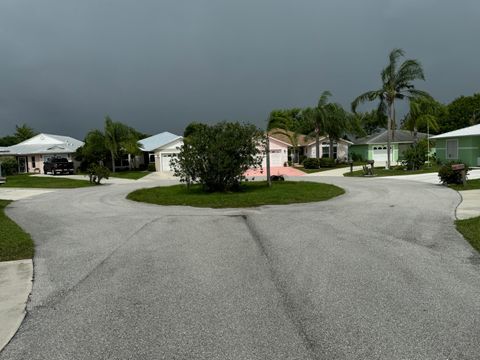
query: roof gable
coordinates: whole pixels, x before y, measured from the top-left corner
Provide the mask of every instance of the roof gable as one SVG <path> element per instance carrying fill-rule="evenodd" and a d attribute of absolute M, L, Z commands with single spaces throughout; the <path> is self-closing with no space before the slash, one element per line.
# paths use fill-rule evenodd
<path fill-rule="evenodd" d="M 453 137 L 475 136 L 480 136 L 480 124 L 476 124 L 478 125 L 475 125 L 452 131 L 442 134 L 430 137 L 433 139 L 437 139 Z"/>
<path fill-rule="evenodd" d="M 66 136 L 47 134 L 41 133 L 18 144 L 8 147 L 9 152 L 13 155 L 15 154 L 19 155 L 26 154 L 39 154 L 56 152 L 69 153 L 75 152 L 79 147 L 85 145 L 82 141 Z"/>
<path fill-rule="evenodd" d="M 156 135 L 140 140 L 139 142 L 142 151 L 152 151 L 165 146 L 174 141 L 179 139 L 183 139 L 183 137 L 178 135 L 173 134 L 169 132 L 163 132 Z"/>

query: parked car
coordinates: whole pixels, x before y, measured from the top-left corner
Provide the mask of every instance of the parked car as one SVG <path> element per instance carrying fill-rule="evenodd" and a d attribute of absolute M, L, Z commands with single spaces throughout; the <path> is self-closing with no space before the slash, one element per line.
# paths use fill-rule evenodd
<path fill-rule="evenodd" d="M 43 170 L 45 174 L 50 173 L 54 175 L 61 174 L 74 174 L 74 167 L 73 162 L 65 158 L 53 158 L 46 162 L 44 163 Z"/>

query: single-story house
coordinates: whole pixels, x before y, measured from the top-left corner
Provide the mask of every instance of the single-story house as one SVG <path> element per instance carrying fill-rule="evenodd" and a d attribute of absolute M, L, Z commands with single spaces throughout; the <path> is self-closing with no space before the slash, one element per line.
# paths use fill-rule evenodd
<path fill-rule="evenodd" d="M 354 139 L 353 142 L 349 149 L 349 157 L 351 158 L 356 156 L 364 160 L 373 160 L 378 165 L 385 165 L 387 161 L 387 152 L 388 130 L 381 130 L 383 131 L 362 138 Z M 403 152 L 409 148 L 415 141 L 413 132 L 405 130 L 394 130 L 392 139 L 390 152 L 391 154 L 391 163 L 394 164 L 401 162 L 403 158 Z M 418 140 L 426 138 L 428 134 L 422 133 L 417 133 L 417 138 Z"/>
<path fill-rule="evenodd" d="M 480 166 L 480 124 L 471 126 L 431 137 L 431 139 L 435 140 L 436 146 L 436 154 L 438 159 L 444 162 L 453 161 L 460 161 L 465 162 L 468 166 L 473 167 Z"/>
<path fill-rule="evenodd" d="M 156 135 L 143 139 L 139 141 L 140 148 L 145 154 L 146 160 L 146 164 L 155 164 L 155 168 L 157 172 L 168 173 L 174 172 L 170 165 L 170 159 L 180 152 L 179 148 L 183 145 L 183 137 L 169 132 L 163 132 Z"/>
<path fill-rule="evenodd" d="M 24 173 L 43 172 L 43 163 L 54 157 L 59 157 L 66 158 L 73 161 L 76 168 L 79 164 L 73 159 L 73 153 L 80 147 L 84 145 L 82 141 L 66 136 L 47 134 L 42 133 L 20 143 L 0 150 L 0 156 L 15 157 L 18 163 L 18 173 Z"/>
<path fill-rule="evenodd" d="M 316 139 L 302 134 L 297 134 L 297 149 L 299 157 L 316 158 Z M 344 139 L 342 139 L 333 142 L 333 158 L 344 161 L 348 160 L 348 152 L 349 146 L 354 143 Z M 285 131 L 276 129 L 269 131 L 269 137 L 273 139 L 273 141 L 281 142 L 287 145 L 292 155 L 294 147 L 290 138 L 294 136 L 294 132 L 287 132 L 289 136 L 285 135 Z M 329 157 L 330 147 L 330 141 L 328 137 L 322 136 L 319 138 L 320 144 L 320 152 L 319 157 L 324 158 Z M 300 159 L 295 159 L 296 163 Z M 284 161 L 288 161 L 288 157 Z"/>

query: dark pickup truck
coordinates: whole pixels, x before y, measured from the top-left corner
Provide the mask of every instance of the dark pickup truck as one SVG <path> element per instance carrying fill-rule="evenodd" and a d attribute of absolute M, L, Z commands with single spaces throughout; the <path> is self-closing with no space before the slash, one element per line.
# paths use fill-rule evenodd
<path fill-rule="evenodd" d="M 61 174 L 74 174 L 74 167 L 73 162 L 65 158 L 53 158 L 46 162 L 44 163 L 43 170 L 45 174 L 50 173 L 54 175 Z"/>

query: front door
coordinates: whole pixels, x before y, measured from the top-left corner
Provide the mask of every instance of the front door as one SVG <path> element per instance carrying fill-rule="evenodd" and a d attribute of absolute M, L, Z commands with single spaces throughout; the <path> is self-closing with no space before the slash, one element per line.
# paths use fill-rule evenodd
<path fill-rule="evenodd" d="M 19 157 L 18 160 L 18 172 L 21 173 L 26 173 L 28 171 L 27 162 L 27 158 L 25 157 Z"/>

